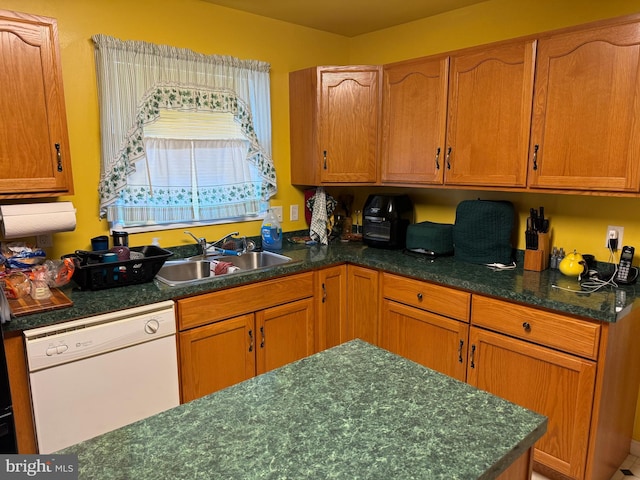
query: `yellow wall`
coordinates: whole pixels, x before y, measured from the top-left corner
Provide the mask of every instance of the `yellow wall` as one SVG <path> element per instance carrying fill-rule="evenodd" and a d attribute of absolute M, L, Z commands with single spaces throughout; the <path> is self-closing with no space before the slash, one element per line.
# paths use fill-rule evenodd
<path fill-rule="evenodd" d="M 228 9 L 198 0 L 0 0 L 0 8 L 50 16 L 58 20 L 66 101 L 76 194 L 64 199 L 73 201 L 77 209 L 78 226 L 76 231 L 54 235 L 54 248 L 48 253 L 51 257 L 88 247 L 90 237 L 108 232 L 107 222 L 98 220 L 99 124 L 92 35 L 100 33 L 127 39 L 140 40 L 192 49 L 205 54 L 222 54 L 271 62 L 273 141 L 273 154 L 278 176 L 279 191 L 271 204 L 284 206 L 284 230 L 306 229 L 301 209 L 300 222 L 288 222 L 288 205 L 304 203 L 301 192 L 290 185 L 288 115 L 288 71 L 321 64 L 383 63 L 421 56 L 640 11 L 638 1 L 609 0 L 605 2 L 588 2 L 577 0 L 491 0 L 463 9 L 350 39 Z M 522 221 L 529 208 L 544 205 L 553 225 L 553 244 L 595 255 L 599 260 L 608 258 L 604 243 L 607 224 L 625 227 L 624 243 L 640 246 L 640 200 L 581 196 L 498 193 L 409 189 L 417 205 L 417 220 L 453 222 L 457 202 L 467 198 L 507 199 L 516 205 Z M 131 245 L 148 245 L 153 237 L 159 237 L 162 246 L 180 245 L 189 241 L 181 230 L 133 235 Z M 236 226 L 204 227 L 193 231 L 212 239 L 237 227 L 244 235 L 258 235 L 260 221 Z M 368 191 L 357 190 L 355 204 L 362 204 Z M 519 228 L 517 246 L 524 249 L 523 228 Z M 637 421 L 634 438 L 640 439 L 640 425 Z"/>

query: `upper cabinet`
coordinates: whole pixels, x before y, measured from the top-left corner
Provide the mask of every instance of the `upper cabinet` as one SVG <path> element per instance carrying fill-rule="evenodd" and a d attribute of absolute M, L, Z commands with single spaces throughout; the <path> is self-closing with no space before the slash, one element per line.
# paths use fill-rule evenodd
<path fill-rule="evenodd" d="M 425 58 L 383 66 L 382 127 L 381 158 L 382 171 L 381 178 L 383 183 L 421 184 L 439 184 L 443 183 L 445 138 L 447 107 L 448 57 L 434 59 Z"/>
<path fill-rule="evenodd" d="M 351 66 L 347 67 L 315 67 L 290 73 L 290 124 L 291 146 L 291 183 L 299 185 L 346 184 L 373 184 L 377 179 L 378 140 L 380 101 L 380 66 Z"/>
<path fill-rule="evenodd" d="M 535 41 L 528 40 L 485 47 L 451 57 L 447 133 L 447 145 L 445 155 L 445 183 L 458 185 L 506 187 L 526 187 L 526 178 L 535 58 Z"/>
<path fill-rule="evenodd" d="M 292 183 L 304 185 L 334 184 L 416 186 L 613 195 L 640 196 L 640 14 L 467 49 L 389 64 L 382 67 L 381 94 L 378 100 L 378 67 L 318 67 L 291 74 L 291 155 Z M 380 131 L 378 157 L 375 144 Z M 378 127 L 378 104 L 382 113 Z"/>
<path fill-rule="evenodd" d="M 464 51 L 450 57 L 435 58 L 431 57 L 384 66 L 383 87 L 382 182 L 386 183 L 521 187 L 526 187 L 526 179 L 535 58 L 535 41 L 519 41 Z"/>
<path fill-rule="evenodd" d="M 640 146 L 640 28 L 637 22 L 553 35 L 539 42 L 530 154 L 530 186 L 537 188 L 601 191 L 638 192 L 639 186 Z"/>
<path fill-rule="evenodd" d="M 0 168 L 2 172 L 0 179 L 0 198 L 18 198 L 59 196 L 73 193 L 73 185 L 60 61 L 56 20 L 49 18 L 0 10 L 0 102 Z"/>

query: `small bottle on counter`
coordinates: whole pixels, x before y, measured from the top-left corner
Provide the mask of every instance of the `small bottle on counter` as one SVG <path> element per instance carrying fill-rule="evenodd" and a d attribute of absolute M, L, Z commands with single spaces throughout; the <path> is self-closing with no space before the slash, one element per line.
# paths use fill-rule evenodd
<path fill-rule="evenodd" d="M 553 246 L 551 255 L 549 263 L 549 268 L 552 269 L 557 269 L 559 264 L 558 259 L 558 250 L 556 246 Z"/>

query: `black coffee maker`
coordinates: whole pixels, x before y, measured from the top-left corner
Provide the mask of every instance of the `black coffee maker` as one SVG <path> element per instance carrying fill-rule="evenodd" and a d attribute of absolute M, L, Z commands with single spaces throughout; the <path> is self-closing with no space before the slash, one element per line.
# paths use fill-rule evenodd
<path fill-rule="evenodd" d="M 413 222 L 414 214 L 413 205 L 408 195 L 369 195 L 363 210 L 363 243 L 369 246 L 382 248 L 395 249 L 404 248 L 406 243 L 406 233 L 408 225 Z"/>

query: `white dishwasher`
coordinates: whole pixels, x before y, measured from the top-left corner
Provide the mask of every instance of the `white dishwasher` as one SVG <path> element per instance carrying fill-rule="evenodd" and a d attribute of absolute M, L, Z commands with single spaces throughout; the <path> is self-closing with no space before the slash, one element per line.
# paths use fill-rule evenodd
<path fill-rule="evenodd" d="M 53 452 L 179 405 L 179 393 L 174 306 L 172 300 L 87 318 L 24 331 L 35 426 L 39 453 L 44 454 Z"/>

